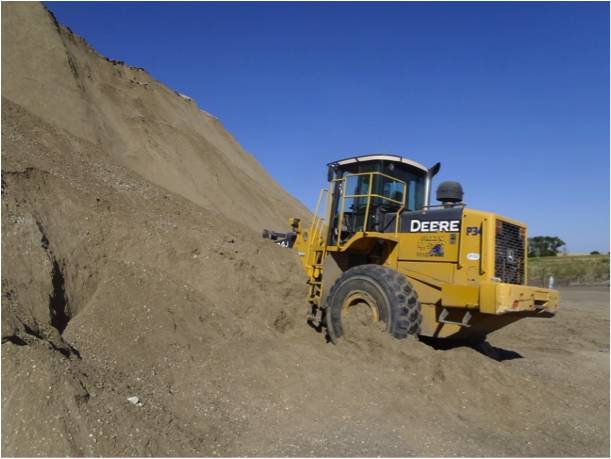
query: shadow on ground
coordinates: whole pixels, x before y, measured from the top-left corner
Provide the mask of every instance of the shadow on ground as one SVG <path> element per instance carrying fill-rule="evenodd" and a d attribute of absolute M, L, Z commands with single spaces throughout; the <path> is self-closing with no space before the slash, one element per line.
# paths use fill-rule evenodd
<path fill-rule="evenodd" d="M 517 352 L 496 347 L 493 346 L 485 340 L 465 339 L 442 339 L 426 337 L 419 337 L 420 341 L 436 350 L 447 351 L 462 347 L 468 347 L 492 359 L 500 362 L 505 361 L 523 358 L 523 356 Z"/>

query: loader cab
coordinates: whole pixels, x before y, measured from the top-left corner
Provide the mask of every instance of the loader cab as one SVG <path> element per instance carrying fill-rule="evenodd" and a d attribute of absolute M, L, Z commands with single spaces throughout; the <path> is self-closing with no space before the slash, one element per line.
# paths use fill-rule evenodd
<path fill-rule="evenodd" d="M 333 198 L 329 215 L 330 228 L 327 244 L 332 246 L 341 245 L 357 233 L 362 232 L 387 232 L 394 231 L 394 224 L 399 220 L 384 218 L 389 213 L 397 215 L 401 212 L 423 210 L 428 204 L 430 193 L 430 180 L 439 168 L 438 164 L 430 171 L 420 164 L 397 156 L 387 155 L 369 155 L 342 160 L 328 164 Z M 391 221 L 393 226 L 391 229 L 386 223 Z"/>

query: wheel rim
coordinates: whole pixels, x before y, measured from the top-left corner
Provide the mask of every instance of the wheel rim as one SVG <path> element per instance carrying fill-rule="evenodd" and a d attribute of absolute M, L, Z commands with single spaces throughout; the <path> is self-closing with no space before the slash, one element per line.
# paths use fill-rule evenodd
<path fill-rule="evenodd" d="M 350 308 L 354 306 L 363 304 L 369 307 L 371 311 L 372 315 L 372 322 L 375 323 L 379 322 L 379 310 L 377 305 L 373 297 L 366 292 L 358 290 L 350 293 L 345 299 L 342 305 L 342 316 L 346 316 Z"/>

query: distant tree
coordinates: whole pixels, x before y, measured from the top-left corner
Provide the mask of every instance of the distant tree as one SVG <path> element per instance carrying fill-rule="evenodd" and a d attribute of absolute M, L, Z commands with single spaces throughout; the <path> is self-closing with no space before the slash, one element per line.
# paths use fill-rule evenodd
<path fill-rule="evenodd" d="M 565 242 L 558 237 L 544 236 L 536 236 L 528 239 L 528 257 L 536 257 L 557 256 L 560 247 L 565 246 Z"/>
<path fill-rule="evenodd" d="M 600 255 L 600 252 L 598 251 L 593 251 L 589 254 L 592 255 Z"/>

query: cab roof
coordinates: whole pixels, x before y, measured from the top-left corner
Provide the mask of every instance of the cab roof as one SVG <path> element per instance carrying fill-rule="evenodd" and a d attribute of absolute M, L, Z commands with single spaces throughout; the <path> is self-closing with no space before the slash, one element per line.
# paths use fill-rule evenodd
<path fill-rule="evenodd" d="M 337 161 L 332 162 L 327 165 L 331 167 L 336 167 L 356 163 L 361 163 L 373 161 L 380 161 L 380 160 L 392 162 L 397 162 L 407 164 L 420 169 L 425 172 L 428 172 L 428 169 L 424 166 L 418 163 L 408 159 L 403 158 L 399 156 L 393 155 L 379 154 L 374 155 L 368 155 L 344 159 Z"/>

